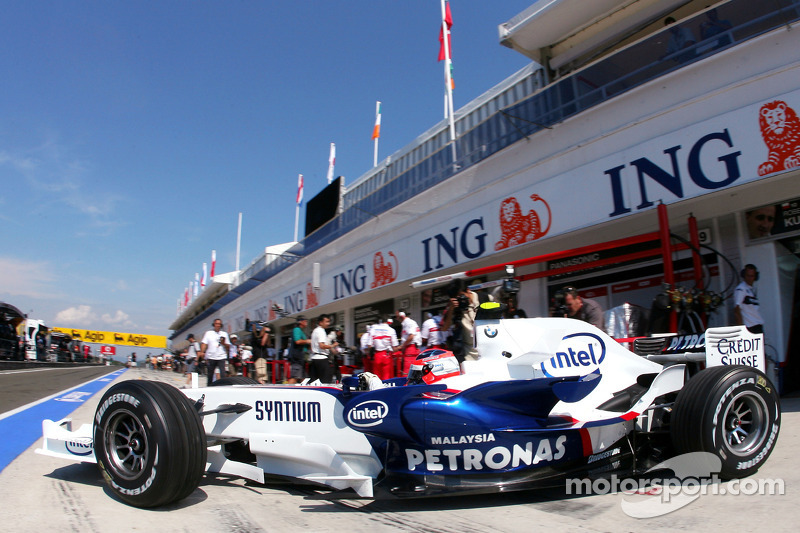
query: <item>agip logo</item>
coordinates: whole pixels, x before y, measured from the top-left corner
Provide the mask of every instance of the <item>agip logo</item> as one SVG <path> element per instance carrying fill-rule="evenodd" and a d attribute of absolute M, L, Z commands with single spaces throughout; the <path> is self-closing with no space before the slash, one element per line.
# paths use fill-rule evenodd
<path fill-rule="evenodd" d="M 582 332 L 564 336 L 554 356 L 542 363 L 540 367 L 543 373 L 549 377 L 555 377 L 585 375 L 595 371 L 605 359 L 606 351 L 606 346 L 599 336 L 589 333 Z"/>
<path fill-rule="evenodd" d="M 388 407 L 385 402 L 377 400 L 367 400 L 353 407 L 347 414 L 347 422 L 352 426 L 360 428 L 365 428 L 375 426 L 382 423 L 388 412 Z"/>

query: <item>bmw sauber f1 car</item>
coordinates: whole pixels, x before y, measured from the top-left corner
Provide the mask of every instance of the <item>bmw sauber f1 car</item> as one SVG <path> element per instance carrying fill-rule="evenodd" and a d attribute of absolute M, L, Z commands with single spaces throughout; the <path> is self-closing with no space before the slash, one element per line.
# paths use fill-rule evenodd
<path fill-rule="evenodd" d="M 459 364 L 450 352 L 430 349 L 419 355 L 407 378 L 382 381 L 369 374 L 346 379 L 343 386 L 258 385 L 243 377 L 225 378 L 217 386 L 179 390 L 167 384 L 140 380 L 123 381 L 110 387 L 101 399 L 92 422 L 72 432 L 71 421 L 43 421 L 44 443 L 40 453 L 97 463 L 111 489 L 124 501 L 138 507 L 154 507 L 183 499 L 195 490 L 205 472 L 230 474 L 261 482 L 276 476 L 333 490 L 329 497 L 405 497 L 505 491 L 558 485 L 566 479 L 638 474 L 677 454 L 700 451 L 713 453 L 721 459 L 721 479 L 753 475 L 775 448 L 781 418 L 778 395 L 764 373 L 749 365 L 705 366 L 707 354 L 688 352 L 637 355 L 591 325 L 573 319 L 538 318 L 477 321 L 474 336 L 481 359 Z M 705 336 L 706 348 L 714 343 L 732 364 L 741 361 L 747 348 L 759 348 L 760 336 L 750 336 L 743 327 L 709 329 Z"/>

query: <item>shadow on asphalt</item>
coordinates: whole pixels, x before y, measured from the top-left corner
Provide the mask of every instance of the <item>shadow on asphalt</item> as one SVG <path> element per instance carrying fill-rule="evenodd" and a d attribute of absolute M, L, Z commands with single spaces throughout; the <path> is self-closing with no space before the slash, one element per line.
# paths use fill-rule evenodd
<path fill-rule="evenodd" d="M 97 465 L 89 463 L 77 463 L 55 469 L 50 473 L 45 475 L 45 477 L 52 479 L 102 488 L 106 496 L 124 505 L 128 505 L 118 498 L 116 494 L 107 486 Z M 178 502 L 168 505 L 150 509 L 141 509 L 144 511 L 163 512 L 190 507 L 203 502 L 208 498 L 207 494 L 201 488 L 197 488 L 194 492 L 184 499 Z M 205 482 L 209 478 L 204 478 L 201 484 Z"/>
<path fill-rule="evenodd" d="M 406 499 L 388 499 L 366 500 L 349 499 L 327 500 L 324 492 L 312 491 L 301 505 L 303 512 L 314 513 L 332 513 L 348 510 L 366 513 L 419 512 L 438 510 L 452 511 L 456 510 L 483 508 L 488 509 L 508 506 L 531 505 L 546 512 L 581 518 L 590 518 L 599 512 L 598 504 L 591 501 L 584 495 L 567 494 L 565 488 L 549 488 L 547 489 L 531 489 L 511 492 L 477 495 L 459 495 Z M 604 503 L 601 507 L 606 508 L 608 504 Z"/>
<path fill-rule="evenodd" d="M 46 474 L 45 477 L 75 483 L 91 486 L 102 487 L 106 485 L 96 464 L 88 463 L 76 463 L 54 469 L 50 474 Z"/>

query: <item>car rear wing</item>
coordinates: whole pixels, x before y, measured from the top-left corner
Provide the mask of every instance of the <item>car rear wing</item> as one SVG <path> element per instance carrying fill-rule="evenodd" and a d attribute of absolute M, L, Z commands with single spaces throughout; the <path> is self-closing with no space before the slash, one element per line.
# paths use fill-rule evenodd
<path fill-rule="evenodd" d="M 729 326 L 727 327 L 709 328 L 704 334 L 663 336 L 638 339 L 634 340 L 634 352 L 650 360 L 661 364 L 704 363 L 709 367 L 727 365 L 742 365 L 754 367 L 765 373 L 766 363 L 763 334 L 750 332 L 745 326 Z"/>

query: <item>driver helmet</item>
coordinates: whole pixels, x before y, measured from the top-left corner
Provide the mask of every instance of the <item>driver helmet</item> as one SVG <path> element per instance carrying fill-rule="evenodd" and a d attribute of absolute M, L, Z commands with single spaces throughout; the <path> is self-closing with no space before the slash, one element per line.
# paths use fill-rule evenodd
<path fill-rule="evenodd" d="M 460 367 L 457 359 L 454 354 L 450 351 L 438 349 L 429 349 L 420 353 L 410 367 L 406 385 L 431 384 L 438 382 L 446 378 L 461 375 Z"/>

